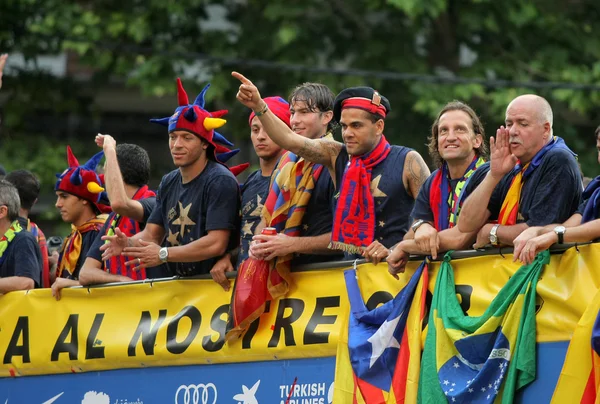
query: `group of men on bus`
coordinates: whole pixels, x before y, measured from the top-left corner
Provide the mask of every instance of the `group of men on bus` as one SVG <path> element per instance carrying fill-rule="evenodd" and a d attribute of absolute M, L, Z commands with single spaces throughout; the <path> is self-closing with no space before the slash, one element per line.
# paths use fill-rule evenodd
<path fill-rule="evenodd" d="M 235 177 L 244 167 L 228 167 L 225 162 L 237 152 L 226 138 L 215 131 L 225 124 L 225 111 L 208 112 L 205 108 L 206 87 L 192 104 L 178 79 L 178 106 L 172 116 L 152 121 L 168 127 L 170 152 L 176 169 L 163 177 L 156 193 L 148 188 L 150 161 L 145 150 L 136 145 L 117 143 L 110 135 L 98 135 L 94 141 L 102 150 L 82 166 L 67 146 L 68 167 L 58 177 L 55 188 L 60 216 L 72 227 L 58 254 L 48 255 L 44 233 L 27 217 L 39 194 L 39 182 L 32 173 L 17 169 L 0 182 L 0 293 L 49 286 L 58 300 L 65 286 L 118 282 L 169 275 L 190 276 L 208 273 L 227 291 L 231 285 L 225 274 L 247 259 L 274 261 L 285 267 L 332 260 L 363 258 L 375 264 L 386 261 L 393 277 L 404 270 L 409 254 L 437 255 L 442 251 L 514 244 L 514 259 L 529 264 L 537 253 L 556 243 L 588 241 L 599 237 L 598 214 L 600 179 L 594 179 L 584 191 L 576 156 L 553 131 L 553 112 L 546 99 L 532 94 L 516 97 L 506 108 L 505 122 L 490 139 L 489 154 L 482 123 L 472 107 L 455 100 L 444 106 L 433 123 L 427 146 L 436 168 L 433 174 L 417 151 L 387 142 L 385 122 L 392 109 L 387 97 L 370 87 L 349 87 L 335 96 L 330 89 L 320 83 L 305 83 L 295 88 L 287 101 L 278 96 L 262 98 L 258 88 L 242 74 L 231 73 L 240 83 L 237 100 L 250 109 L 249 125 L 252 144 L 261 164 L 240 187 Z M 283 229 L 274 235 L 260 234 L 264 227 Z M 96 172 L 101 158 L 105 159 L 104 175 Z M 337 124 L 341 127 L 341 142 L 333 138 Z"/>

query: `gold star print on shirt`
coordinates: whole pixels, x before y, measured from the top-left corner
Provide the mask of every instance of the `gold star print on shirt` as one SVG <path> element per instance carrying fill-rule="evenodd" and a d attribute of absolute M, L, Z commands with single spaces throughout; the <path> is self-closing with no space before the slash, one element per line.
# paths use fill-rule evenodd
<path fill-rule="evenodd" d="M 173 233 L 170 228 L 169 230 L 169 234 L 167 238 L 167 240 L 170 244 L 171 246 L 175 246 L 179 245 L 179 241 L 177 239 L 179 232 Z"/>
<path fill-rule="evenodd" d="M 373 198 L 374 197 L 387 197 L 387 196 L 384 192 L 379 189 L 379 184 L 381 180 L 382 175 L 380 174 L 372 180 L 370 186 Z"/>
<path fill-rule="evenodd" d="M 179 234 L 182 239 L 185 235 L 185 226 L 191 226 L 197 224 L 191 220 L 188 216 L 190 210 L 192 206 L 192 202 L 184 208 L 180 201 L 179 204 L 179 217 L 172 222 L 173 225 L 180 225 L 180 229 Z"/>
<path fill-rule="evenodd" d="M 261 215 L 264 206 L 261 199 L 260 195 L 256 195 L 256 207 L 253 211 L 248 214 L 248 217 L 252 220 L 245 220 L 242 229 L 242 235 L 244 236 L 253 235 L 253 228 L 252 230 L 253 225 L 257 224 L 258 222 L 251 219 L 259 218 Z M 254 201 L 249 201 L 246 205 L 243 210 L 246 211 L 251 209 L 251 205 Z"/>

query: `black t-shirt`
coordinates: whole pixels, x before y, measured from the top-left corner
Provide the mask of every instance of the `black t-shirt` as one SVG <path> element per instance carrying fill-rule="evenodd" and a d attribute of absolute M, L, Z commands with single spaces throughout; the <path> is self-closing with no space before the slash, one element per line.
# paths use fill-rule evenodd
<path fill-rule="evenodd" d="M 580 203 L 582 191 L 582 182 L 579 167 L 575 158 L 568 150 L 557 148 L 552 148 L 544 155 L 540 164 L 525 181 L 522 187 L 517 219 L 517 223 L 525 222 L 529 226 L 543 226 L 553 223 L 563 223 L 576 211 Z M 489 201 L 488 208 L 491 214 L 489 221 L 497 220 L 501 207 L 515 174 L 511 172 L 505 176 L 495 188 Z"/>
<path fill-rule="evenodd" d="M 1 258 L 0 271 L 0 278 L 4 278 L 14 276 L 19 276 L 34 279 L 35 287 L 39 288 L 41 284 L 42 260 L 41 253 L 36 239 L 29 231 L 23 230 L 15 234 L 14 238 L 8 245 Z"/>
<path fill-rule="evenodd" d="M 195 178 L 186 184 L 182 184 L 182 178 L 179 170 L 175 170 L 164 176 L 158 190 L 156 206 L 147 222 L 162 226 L 166 232 L 165 246 L 169 247 L 188 244 L 205 236 L 212 230 L 231 230 L 227 251 L 236 248 L 239 243 L 240 209 L 240 193 L 239 186 L 234 176 L 226 167 L 210 160 L 204 170 Z M 217 257 L 200 262 L 182 263 L 168 263 L 172 272 L 182 276 L 189 276 L 209 273 Z"/>
<path fill-rule="evenodd" d="M 437 169 L 429 176 L 421 188 L 415 203 L 411 216 L 411 222 L 420 219 L 433 223 L 434 217 L 430 202 L 430 193 L 433 180 L 439 171 L 439 169 Z M 478 185 L 482 182 L 489 170 L 489 163 L 485 163 L 478 168 L 472 175 L 464 191 L 464 195 L 462 198 L 462 204 L 466 200 L 469 195 L 475 190 Z M 454 189 L 460 179 L 450 180 L 450 188 Z"/>
<path fill-rule="evenodd" d="M 269 190 L 270 176 L 263 176 L 261 170 L 257 170 L 249 176 L 241 188 L 242 200 L 242 208 L 241 212 L 242 216 L 241 237 L 240 250 L 237 262 L 239 264 L 248 258 L 249 246 L 255 233 L 257 227 L 261 220 L 261 215 L 265 200 Z"/>

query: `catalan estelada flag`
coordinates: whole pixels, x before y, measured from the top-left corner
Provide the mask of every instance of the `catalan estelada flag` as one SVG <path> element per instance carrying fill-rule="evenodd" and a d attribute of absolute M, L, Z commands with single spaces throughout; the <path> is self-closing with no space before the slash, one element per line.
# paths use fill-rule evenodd
<path fill-rule="evenodd" d="M 425 315 L 425 304 L 428 281 L 428 265 L 424 260 L 408 283 L 397 295 L 394 299 L 370 311 L 366 308 L 358 286 L 356 270 L 348 270 L 344 272 L 350 305 L 350 311 L 347 326 L 343 326 L 339 337 L 334 388 L 334 403 L 379 404 L 415 403 L 417 398 L 418 382 L 420 365 L 422 321 Z"/>
<path fill-rule="evenodd" d="M 580 319 L 575 330 L 568 349 L 563 367 L 552 398 L 552 403 L 576 403 L 587 404 L 600 403 L 600 396 L 598 392 L 600 385 L 600 292 L 598 292 Z"/>
<path fill-rule="evenodd" d="M 512 403 L 515 391 L 534 380 L 536 372 L 536 337 L 535 308 L 536 286 L 544 264 L 549 263 L 549 251 L 539 253 L 532 264 L 521 267 L 499 292 L 482 316 L 470 317 L 462 311 L 456 294 L 453 270 L 450 261 L 450 253 L 446 254 L 438 273 L 429 316 L 428 331 L 422 357 L 418 397 L 418 403 Z"/>

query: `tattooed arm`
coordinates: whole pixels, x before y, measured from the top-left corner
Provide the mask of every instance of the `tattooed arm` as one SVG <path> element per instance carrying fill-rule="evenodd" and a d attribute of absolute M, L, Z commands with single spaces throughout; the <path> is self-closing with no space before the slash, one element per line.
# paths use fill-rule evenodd
<path fill-rule="evenodd" d="M 431 174 L 428 167 L 419 153 L 415 151 L 410 151 L 406 157 L 403 173 L 403 182 L 406 190 L 415 200 L 422 185 Z"/>
<path fill-rule="evenodd" d="M 263 113 L 258 117 L 269 136 L 277 145 L 302 157 L 309 161 L 323 165 L 329 169 L 333 169 L 337 156 L 342 148 L 342 144 L 336 141 L 320 139 L 308 139 L 292 131 L 285 123 L 269 110 L 264 100 L 262 99 L 257 87 L 248 79 L 239 73 L 233 71 L 231 75 L 241 82 L 236 98 L 244 105 L 256 112 Z"/>

